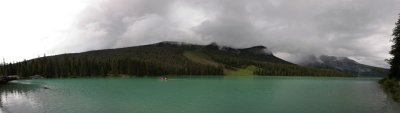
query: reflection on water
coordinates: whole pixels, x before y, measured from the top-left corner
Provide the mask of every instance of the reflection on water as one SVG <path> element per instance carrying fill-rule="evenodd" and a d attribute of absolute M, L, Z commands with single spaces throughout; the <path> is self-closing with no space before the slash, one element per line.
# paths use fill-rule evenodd
<path fill-rule="evenodd" d="M 379 87 L 376 78 L 350 78 L 316 77 L 266 77 L 252 76 L 240 77 L 226 76 L 222 77 L 208 76 L 188 76 L 184 77 L 169 77 L 168 80 L 161 80 L 158 78 L 124 78 L 71 79 L 20 80 L 13 83 L 0 86 L 0 112 L 11 113 L 75 113 L 79 112 L 88 113 L 119 113 L 146 112 L 151 113 L 198 112 L 202 113 L 215 112 L 235 112 L 274 113 L 395 113 L 392 108 L 385 95 Z"/>
<path fill-rule="evenodd" d="M 19 108 L 25 109 L 31 107 L 32 105 L 33 107 L 35 102 L 31 99 L 28 97 L 30 97 L 30 93 L 40 88 L 40 86 L 36 84 L 27 84 L 21 83 L 11 82 L 9 83 L 0 85 L 0 112 L 10 113 L 10 110 L 8 109 L 21 109 Z M 25 110 L 28 111 L 28 110 L 29 109 Z"/>

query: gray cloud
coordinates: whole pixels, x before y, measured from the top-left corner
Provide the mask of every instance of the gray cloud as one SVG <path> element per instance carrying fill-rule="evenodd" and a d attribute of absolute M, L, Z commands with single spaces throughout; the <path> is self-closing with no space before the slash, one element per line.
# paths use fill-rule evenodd
<path fill-rule="evenodd" d="M 69 36 L 59 48 L 64 48 L 64 51 L 83 51 L 88 50 L 132 46 L 163 41 L 180 41 L 204 44 L 212 42 L 238 47 L 246 47 L 256 45 L 265 45 L 280 57 L 292 61 L 298 60 L 299 56 L 308 54 L 342 56 L 348 56 L 367 64 L 378 66 L 387 67 L 384 59 L 390 57 L 388 53 L 390 46 L 391 31 L 400 11 L 400 0 L 394 0 L 294 0 L 180 0 L 104 0 L 91 5 L 79 16 L 73 31 L 69 32 Z"/>

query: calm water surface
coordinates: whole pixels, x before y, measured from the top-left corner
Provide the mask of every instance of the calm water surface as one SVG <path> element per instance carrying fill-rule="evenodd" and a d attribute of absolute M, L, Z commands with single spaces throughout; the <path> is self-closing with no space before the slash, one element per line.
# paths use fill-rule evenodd
<path fill-rule="evenodd" d="M 250 112 L 269 113 L 393 113 L 391 105 L 387 98 L 377 83 L 378 79 L 352 78 L 323 78 L 301 77 L 198 77 L 194 78 L 186 77 L 182 78 L 171 78 L 167 81 L 163 81 L 156 78 L 109 78 L 87 79 L 59 79 L 37 80 L 19 80 L 6 85 L 0 86 L 0 112 L 11 113 L 182 113 L 186 112 L 201 113 L 246 113 Z"/>

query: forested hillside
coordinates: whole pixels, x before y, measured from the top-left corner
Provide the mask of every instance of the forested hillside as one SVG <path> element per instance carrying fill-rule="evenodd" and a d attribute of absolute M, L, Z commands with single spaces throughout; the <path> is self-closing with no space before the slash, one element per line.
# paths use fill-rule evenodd
<path fill-rule="evenodd" d="M 301 67 L 283 60 L 276 57 L 264 46 L 258 46 L 242 49 L 238 49 L 219 46 L 215 43 L 208 45 L 198 45 L 175 42 L 163 42 L 154 44 L 124 48 L 90 51 L 81 53 L 75 53 L 52 56 L 43 56 L 43 57 L 16 63 L 6 63 L 0 66 L 0 71 L 1 75 L 19 75 L 25 77 L 36 75 L 41 75 L 47 77 L 74 77 L 97 76 L 114 76 L 118 75 L 137 76 L 182 75 L 228 75 L 239 72 L 248 72 L 243 74 L 239 73 L 237 75 L 263 75 L 286 76 L 349 76 L 351 74 L 332 70 L 317 69 Z"/>

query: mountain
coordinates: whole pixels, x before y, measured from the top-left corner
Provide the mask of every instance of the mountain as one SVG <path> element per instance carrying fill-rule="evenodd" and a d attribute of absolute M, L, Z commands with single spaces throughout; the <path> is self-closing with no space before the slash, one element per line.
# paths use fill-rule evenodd
<path fill-rule="evenodd" d="M 358 76 L 377 77 L 382 77 L 388 74 L 388 69 L 381 68 L 367 65 L 359 63 L 349 58 L 345 57 L 340 57 L 323 55 L 319 56 L 310 55 L 304 59 L 300 62 L 296 63 L 302 66 L 317 68 L 328 69 L 332 69 L 340 71 L 352 73 L 354 76 Z"/>
<path fill-rule="evenodd" d="M 286 61 L 274 56 L 270 50 L 264 46 L 257 46 L 246 48 L 234 48 L 225 46 L 221 46 L 215 43 L 207 45 L 200 45 L 178 42 L 173 42 L 167 41 L 153 44 L 138 46 L 122 48 L 99 50 L 77 53 L 73 53 L 50 56 L 46 56 L 16 63 L 12 63 L 0 66 L 0 73 L 3 75 L 19 75 L 25 77 L 36 75 L 41 75 L 47 77 L 72 77 L 95 76 L 149 76 L 172 75 L 263 75 L 286 76 L 350 76 L 350 73 L 327 69 L 319 69 L 303 67 Z"/>

